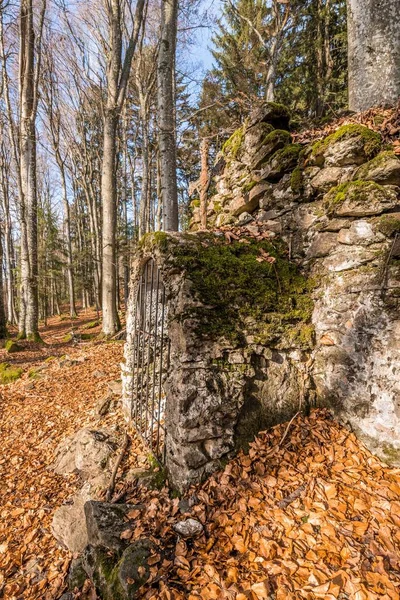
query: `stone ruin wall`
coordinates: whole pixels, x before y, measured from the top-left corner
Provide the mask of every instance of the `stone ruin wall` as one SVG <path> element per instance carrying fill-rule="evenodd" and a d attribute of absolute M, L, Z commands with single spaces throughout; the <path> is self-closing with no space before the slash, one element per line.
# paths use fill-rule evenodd
<path fill-rule="evenodd" d="M 214 193 L 208 202 L 208 223 L 216 242 L 224 235 L 223 228 L 233 226 L 240 235 L 265 239 L 273 246 L 285 245 L 286 255 L 279 263 L 285 269 L 284 260 L 295 266 L 310 285 L 298 304 L 305 307 L 309 296 L 311 309 L 293 311 L 293 321 L 273 312 L 241 315 L 241 342 L 199 331 L 200 311 L 210 325 L 215 317 L 212 306 L 207 305 L 185 269 L 173 258 L 188 251 L 201 254 L 203 243 L 198 202 L 193 201 L 190 234 L 156 234 L 143 240 L 132 277 L 134 283 L 146 258 L 153 257 L 161 270 L 169 304 L 168 326 L 171 343 L 171 369 L 165 385 L 167 397 L 167 465 L 173 481 L 180 489 L 205 476 L 261 429 L 291 418 L 297 411 L 316 406 L 328 406 L 361 437 L 366 444 L 388 462 L 400 464 L 400 324 L 399 313 L 400 283 L 400 250 L 397 235 L 400 230 L 400 161 L 382 142 L 379 135 L 360 125 L 345 126 L 324 140 L 309 146 L 294 144 L 288 131 L 289 117 L 284 107 L 270 104 L 255 112 L 225 145 L 217 160 Z M 132 311 L 136 288 L 132 286 L 123 371 L 125 412 L 130 412 L 132 355 Z M 290 289 L 281 291 L 297 306 Z"/>
<path fill-rule="evenodd" d="M 286 240 L 293 258 L 316 284 L 313 294 L 314 306 L 312 321 L 315 331 L 315 341 L 308 368 L 317 405 L 329 405 L 378 456 L 391 463 L 400 465 L 400 161 L 390 147 L 385 147 L 379 135 L 364 126 L 346 125 L 325 139 L 305 147 L 294 144 L 286 130 L 288 121 L 270 118 L 271 108 L 256 112 L 227 142 L 220 156 L 219 174 L 215 179 L 216 192 L 208 205 L 208 217 L 211 226 L 237 225 L 253 233 L 262 226 Z M 191 229 L 199 228 L 199 210 L 194 201 Z"/>

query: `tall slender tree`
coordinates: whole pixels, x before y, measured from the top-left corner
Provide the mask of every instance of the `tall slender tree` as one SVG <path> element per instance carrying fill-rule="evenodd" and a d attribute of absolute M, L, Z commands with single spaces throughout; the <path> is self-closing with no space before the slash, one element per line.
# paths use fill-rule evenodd
<path fill-rule="evenodd" d="M 176 166 L 177 168 L 176 151 L 176 121 L 175 117 L 176 97 L 175 67 L 178 5 L 177 0 L 161 0 L 161 35 L 158 59 L 158 112 L 159 144 L 160 178 L 163 209 L 163 229 L 167 231 L 177 231 L 179 226 Z"/>
<path fill-rule="evenodd" d="M 117 198 L 116 193 L 117 188 L 116 173 L 117 143 L 117 131 L 121 113 L 125 99 L 131 66 L 143 20 L 144 0 L 138 0 L 124 57 L 123 56 L 124 42 L 123 35 L 126 25 L 124 10 L 126 4 L 121 0 L 111 0 L 105 2 L 108 24 L 107 81 L 107 96 L 104 110 L 103 123 L 104 127 L 101 184 L 102 214 L 103 229 L 102 234 L 102 298 L 103 320 L 102 332 L 106 336 L 110 336 L 116 333 L 120 327 L 117 309 L 116 260 Z"/>

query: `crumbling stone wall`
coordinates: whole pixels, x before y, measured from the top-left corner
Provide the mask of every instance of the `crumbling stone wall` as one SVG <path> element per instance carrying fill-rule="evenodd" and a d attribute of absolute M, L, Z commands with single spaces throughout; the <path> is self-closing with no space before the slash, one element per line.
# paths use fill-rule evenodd
<path fill-rule="evenodd" d="M 294 143 L 288 130 L 289 118 L 284 108 L 271 104 L 256 112 L 226 143 L 219 157 L 219 174 L 215 179 L 217 194 L 209 201 L 208 216 L 210 226 L 238 225 L 253 235 L 262 227 L 288 243 L 291 259 L 297 263 L 305 276 L 314 281 L 312 323 L 315 330 L 315 341 L 309 357 L 307 374 L 309 387 L 313 390 L 315 403 L 330 405 L 344 422 L 349 423 L 368 446 L 389 462 L 400 464 L 400 314 L 399 310 L 400 276 L 400 161 L 390 148 L 384 148 L 380 135 L 361 125 L 347 125 L 317 143 L 304 147 Z M 194 201 L 191 230 L 199 228 L 199 210 Z M 281 376 L 285 384 L 290 386 L 291 371 Z M 267 379 L 262 394 L 268 393 Z"/>
<path fill-rule="evenodd" d="M 173 482 L 178 488 L 183 488 L 214 470 L 239 447 L 244 446 L 261 429 L 288 418 L 308 401 L 305 373 L 309 350 L 312 346 L 313 330 L 310 324 L 313 307 L 309 282 L 289 260 L 287 244 L 276 240 L 271 244 L 269 233 L 261 240 L 247 239 L 228 243 L 224 236 L 209 234 L 156 234 L 145 236 L 138 250 L 133 272 L 125 351 L 125 361 L 122 367 L 124 409 L 129 417 L 132 405 L 132 388 L 134 312 L 139 274 L 148 258 L 154 259 L 162 274 L 168 306 L 168 334 L 171 346 L 171 366 L 164 385 L 166 396 L 165 420 L 167 429 L 166 450 L 166 464 Z"/>

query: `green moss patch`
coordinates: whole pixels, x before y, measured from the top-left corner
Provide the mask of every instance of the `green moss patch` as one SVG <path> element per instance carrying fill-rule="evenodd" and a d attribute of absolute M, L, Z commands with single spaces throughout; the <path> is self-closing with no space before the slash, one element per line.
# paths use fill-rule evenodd
<path fill-rule="evenodd" d="M 359 137 L 362 139 L 365 156 L 369 159 L 373 158 L 381 149 L 382 145 L 382 139 L 379 134 L 364 126 L 356 124 L 352 124 L 342 126 L 335 132 L 325 138 L 325 139 L 315 142 L 312 148 L 312 157 L 316 163 L 323 161 L 323 155 L 330 146 L 340 141 L 353 137 Z"/>
<path fill-rule="evenodd" d="M 223 155 L 229 155 L 236 159 L 244 138 L 244 127 L 242 126 L 234 132 L 230 138 L 225 142 L 222 148 Z"/>
<path fill-rule="evenodd" d="M 15 381 L 20 378 L 24 370 L 21 368 L 11 366 L 9 363 L 0 363 L 0 384 L 4 385 Z"/>
<path fill-rule="evenodd" d="M 310 320 L 313 307 L 313 303 L 309 294 L 312 284 L 299 271 L 296 265 L 288 260 L 286 245 L 282 241 L 273 242 L 249 240 L 248 244 L 237 242 L 229 244 L 211 235 L 184 245 L 176 245 L 170 255 L 171 266 L 185 270 L 193 285 L 194 292 L 203 306 L 193 308 L 192 314 L 183 314 L 181 318 L 198 319 L 198 334 L 213 338 L 223 337 L 237 344 L 243 343 L 245 334 L 253 335 L 261 341 L 270 341 L 278 340 L 283 331 L 287 331 L 299 324 Z M 260 260 L 260 256 L 269 257 L 271 262 Z"/>

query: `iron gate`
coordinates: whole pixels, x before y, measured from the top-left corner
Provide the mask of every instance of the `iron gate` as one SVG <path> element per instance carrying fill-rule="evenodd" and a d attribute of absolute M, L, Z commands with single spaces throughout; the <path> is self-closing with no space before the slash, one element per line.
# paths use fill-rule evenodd
<path fill-rule="evenodd" d="M 150 258 L 144 266 L 138 283 L 134 319 L 133 355 L 132 408 L 132 418 L 134 427 L 150 450 L 160 461 L 164 462 L 165 456 L 165 441 L 166 431 L 164 422 L 165 396 L 163 385 L 168 371 L 170 359 L 170 344 L 167 332 L 167 306 L 165 300 L 165 287 L 162 281 L 161 274 L 154 260 Z"/>

